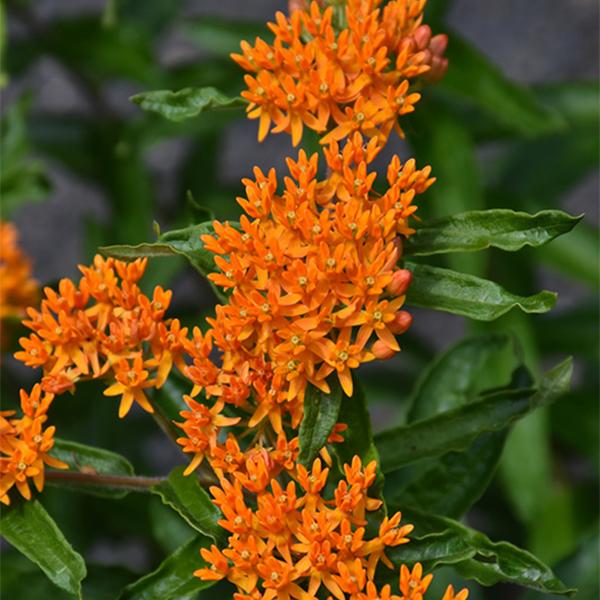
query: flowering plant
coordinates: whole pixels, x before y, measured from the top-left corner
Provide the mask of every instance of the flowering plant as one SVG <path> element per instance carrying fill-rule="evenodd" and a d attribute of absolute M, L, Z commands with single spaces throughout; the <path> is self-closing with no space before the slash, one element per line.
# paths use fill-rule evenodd
<path fill-rule="evenodd" d="M 142 109 L 173 121 L 199 122 L 218 112 L 242 108 L 257 125 L 259 142 L 276 133 L 289 134 L 293 149 L 282 169 L 254 167 L 237 199 L 241 212 L 238 219 L 197 218 L 208 211 L 191 202 L 195 216 L 187 226 L 163 232 L 155 226 L 156 240 L 105 246 L 74 276 L 40 291 L 11 223 L 2 223 L 0 316 L 5 326 L 22 325 L 14 358 L 40 375 L 34 384 L 20 389 L 16 405 L 0 412 L 0 533 L 64 591 L 80 598 L 87 567 L 43 507 L 47 484 L 113 499 L 146 491 L 160 498 L 169 516 L 189 535 L 151 574 L 126 582 L 118 598 L 188 598 L 211 588 L 237 600 L 312 599 L 466 600 L 470 580 L 483 585 L 514 583 L 545 593 L 572 594 L 549 567 L 531 553 L 505 542 L 495 542 L 459 521 L 489 486 L 512 424 L 569 392 L 572 368 L 569 358 L 537 377 L 515 338 L 487 326 L 504 315 L 546 313 L 557 297 L 547 291 L 517 295 L 485 276 L 472 252 L 490 248 L 510 252 L 544 245 L 572 229 L 580 219 L 554 209 L 523 212 L 508 209 L 466 210 L 428 219 L 426 205 L 452 181 L 451 173 L 437 179 L 436 164 L 386 153 L 394 139 L 414 136 L 416 149 L 437 125 L 435 100 L 418 116 L 421 103 L 453 67 L 446 56 L 447 35 L 433 31 L 425 16 L 425 0 L 316 0 L 289 3 L 253 42 L 243 40 L 231 57 L 245 73 L 240 96 L 228 96 L 212 87 L 144 92 L 132 98 Z M 423 369 L 395 424 L 373 434 L 363 379 L 375 363 L 400 364 L 414 317 L 413 306 L 454 313 L 484 324 L 481 333 L 464 339 Z M 99 391 L 115 416 L 128 420 L 148 412 L 181 453 L 179 464 L 166 476 L 137 476 L 128 460 L 110 450 L 64 439 L 59 408 L 71 395 L 83 402 L 90 390 Z M 148 272 L 157 258 L 172 264 L 183 258 L 207 281 L 218 303 L 207 317 L 171 316 L 178 295 Z M 440 587 L 433 571 L 452 564 L 456 578 Z M 442 108 L 439 127 L 453 123 Z"/>

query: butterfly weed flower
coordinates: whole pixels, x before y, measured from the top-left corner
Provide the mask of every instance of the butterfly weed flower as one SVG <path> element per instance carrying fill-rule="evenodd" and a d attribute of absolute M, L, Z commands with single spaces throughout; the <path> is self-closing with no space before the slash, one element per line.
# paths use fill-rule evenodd
<path fill-rule="evenodd" d="M 249 118 L 259 120 L 258 138 L 262 141 L 270 131 L 290 133 L 294 146 L 300 142 L 305 126 L 323 135 L 322 143 L 343 139 L 356 132 L 385 141 L 394 127 L 402 135 L 398 118 L 413 111 L 421 95 L 415 91 L 417 81 L 434 81 L 442 77 L 447 67 L 447 60 L 443 57 L 448 39 L 444 34 L 433 36 L 430 28 L 422 23 L 425 0 L 393 0 L 384 4 L 381 0 L 349 0 L 335 13 L 329 2 L 291 2 L 289 17 L 278 11 L 274 23 L 267 24 L 274 37 L 272 44 L 257 37 L 253 45 L 244 40 L 241 44 L 241 52 L 230 55 L 248 74 L 244 78 L 247 88 L 241 94 L 249 103 L 247 110 Z"/>
<path fill-rule="evenodd" d="M 398 266 L 402 251 L 401 238 L 413 234 L 410 221 L 417 208 L 412 201 L 433 183 L 430 167 L 418 170 L 413 159 L 403 163 L 394 156 L 387 170 L 388 189 L 382 194 L 374 192 L 375 174 L 368 169 L 380 150 L 375 140 L 367 141 L 357 132 L 342 148 L 334 141 L 326 149 L 325 154 L 329 175 L 323 180 L 318 175 L 318 158 L 300 151 L 297 160 L 288 159 L 289 176 L 283 179 L 283 191 L 278 193 L 278 177 L 273 169 L 266 174 L 255 168 L 254 179 L 245 179 L 246 196 L 238 199 L 245 212 L 237 228 L 228 223 L 214 223 L 214 235 L 202 236 L 206 248 L 215 254 L 219 271 L 208 276 L 215 284 L 230 291 L 228 303 L 217 307 L 206 334 L 194 331 L 194 342 L 185 342 L 194 362 L 184 370 L 193 383 L 192 398 L 202 392 L 207 400 L 215 398 L 249 413 L 245 424 L 254 429 L 267 421 L 276 433 L 282 432 L 285 421 L 297 428 L 303 413 L 303 397 L 309 384 L 329 393 L 331 376 L 336 377 L 347 396 L 353 392 L 351 372 L 362 363 L 393 355 L 401 349 L 395 338 L 410 326 L 410 316 L 402 309 L 411 274 Z M 214 347 L 221 352 L 221 364 L 217 369 L 211 357 Z"/>
<path fill-rule="evenodd" d="M 144 295 L 138 285 L 146 267 L 147 259 L 138 259 L 130 263 L 96 256 L 91 266 L 79 266 L 83 276 L 78 283 L 65 279 L 61 280 L 56 291 L 46 286 L 40 308 L 27 308 L 27 318 L 22 323 L 34 332 L 19 340 L 22 350 L 15 353 L 16 358 L 29 366 L 43 369 L 41 387 L 47 392 L 57 394 L 73 390 L 78 382 L 93 379 L 102 379 L 108 383 L 104 395 L 120 397 L 119 417 L 125 417 L 134 402 L 150 413 L 153 409 L 146 392 L 150 388 L 159 388 L 164 384 L 174 364 L 182 370 L 187 366 L 183 359 L 187 342 L 187 328 L 182 327 L 177 319 L 169 319 L 165 317 L 173 293 L 157 285 L 151 298 Z"/>

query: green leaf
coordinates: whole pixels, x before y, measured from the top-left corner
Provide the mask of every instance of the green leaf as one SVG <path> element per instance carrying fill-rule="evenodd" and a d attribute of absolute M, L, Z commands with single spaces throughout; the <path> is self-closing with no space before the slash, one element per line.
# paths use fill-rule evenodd
<path fill-rule="evenodd" d="M 425 371 L 416 385 L 412 396 L 413 404 L 408 416 L 410 422 L 421 420 L 467 404 L 477 399 L 480 392 L 491 388 L 503 386 L 510 381 L 513 388 L 531 384 L 531 378 L 514 377 L 511 382 L 511 373 L 516 365 L 514 342 L 508 335 L 489 334 L 465 339 L 435 359 Z M 443 456 L 408 469 L 408 475 L 402 470 L 388 479 L 390 491 L 386 495 L 391 502 L 453 517 L 460 517 L 482 495 L 494 474 L 504 446 L 505 432 L 482 433 L 464 452 L 451 452 Z M 522 374 L 519 368 L 515 373 Z"/>
<path fill-rule="evenodd" d="M 194 571 L 205 566 L 205 562 L 200 555 L 200 548 L 210 548 L 212 541 L 209 537 L 199 536 L 186 543 L 164 560 L 157 569 L 141 578 L 125 588 L 119 597 L 119 600 L 178 600 L 212 586 L 216 581 L 204 581 L 193 575 Z"/>
<path fill-rule="evenodd" d="M 508 384 L 513 369 L 516 365 L 514 358 L 514 342 L 508 335 L 498 334 L 490 334 L 465 338 L 437 357 L 422 373 L 412 393 L 409 403 L 411 407 L 408 413 L 408 421 L 413 422 L 426 418 L 463 406 L 476 398 L 483 390 Z M 491 363 L 503 363 L 507 365 L 498 376 L 490 378 L 487 366 Z"/>
<path fill-rule="evenodd" d="M 415 233 L 405 241 L 405 255 L 429 255 L 454 252 L 477 251 L 493 247 L 508 251 L 516 251 L 526 246 L 538 247 L 571 230 L 581 219 L 557 210 L 546 210 L 533 215 L 505 209 L 488 210 L 467 212 L 419 224 Z"/>
<path fill-rule="evenodd" d="M 342 398 L 342 388 L 336 381 L 331 383 L 331 394 L 326 394 L 311 384 L 307 387 L 304 403 L 304 414 L 299 430 L 299 440 L 300 448 L 298 460 L 305 466 L 309 467 L 320 451 L 327 443 L 327 439 L 338 420 Z"/>
<path fill-rule="evenodd" d="M 0 534 L 13 546 L 33 562 L 38 565 L 54 584 L 74 596 L 81 597 L 81 581 L 86 577 L 86 568 L 83 558 L 70 545 L 54 521 L 37 500 L 16 502 L 8 508 L 3 508 L 0 520 Z"/>
<path fill-rule="evenodd" d="M 412 305 L 444 311 L 483 321 L 495 320 L 516 306 L 526 313 L 543 313 L 551 310 L 556 301 L 556 294 L 546 291 L 527 297 L 518 296 L 510 293 L 494 282 L 463 273 L 427 265 L 406 262 L 405 267 L 413 272 L 413 279 L 407 295 L 407 302 Z"/>
<path fill-rule="evenodd" d="M 120 476 L 134 476 L 134 470 L 129 461 L 122 456 L 107 450 L 74 442 L 56 439 L 51 455 L 67 463 L 71 469 L 78 472 Z M 117 498 L 123 498 L 128 494 L 129 490 L 102 485 L 91 484 L 86 482 L 68 481 L 59 481 L 52 484 L 102 497 Z"/>
<path fill-rule="evenodd" d="M 160 90 L 140 93 L 132 97 L 131 101 L 140 106 L 143 110 L 157 113 L 172 121 L 177 122 L 196 117 L 207 111 L 231 108 L 240 108 L 245 106 L 246 102 L 238 97 L 234 98 L 228 97 L 218 90 L 212 87 L 186 88 L 175 92 L 168 90 Z"/>
<path fill-rule="evenodd" d="M 178 512 L 185 521 L 197 531 L 218 541 L 222 540 L 226 531 L 218 524 L 221 514 L 218 508 L 212 502 L 207 492 L 201 487 L 197 478 L 194 474 L 183 476 L 184 467 L 177 467 L 171 471 L 166 481 L 160 483 L 152 487 L 151 491 L 160 496 L 163 502 Z"/>
<path fill-rule="evenodd" d="M 464 452 L 451 452 L 430 462 L 421 463 L 415 466 L 416 475 L 403 487 L 397 487 L 385 495 L 388 503 L 394 503 L 404 507 L 415 507 L 430 512 L 455 518 L 461 518 L 482 495 L 489 485 L 496 472 L 506 438 L 506 432 L 483 433 Z"/>
<path fill-rule="evenodd" d="M 534 136 L 551 131 L 560 130 L 565 124 L 559 113 L 539 102 L 531 92 L 524 87 L 508 80 L 496 66 L 475 48 L 455 33 L 451 33 L 447 54 L 449 61 L 448 71 L 439 86 L 449 97 L 470 103 L 488 116 L 517 134 L 525 136 Z"/>
<path fill-rule="evenodd" d="M 454 520 L 413 510 L 404 511 L 404 518 L 416 526 L 410 543 L 391 549 L 386 553 L 395 564 L 424 562 L 425 569 L 429 570 L 438 565 L 452 565 L 463 576 L 487 586 L 502 582 L 515 584 L 543 592 L 572 596 L 576 590 L 566 588 L 554 574 L 551 569 L 533 555 L 507 542 L 492 542 L 485 535 Z"/>
<path fill-rule="evenodd" d="M 257 36 L 269 43 L 273 36 L 264 23 L 245 21 L 234 21 L 211 16 L 201 18 L 185 24 L 184 33 L 194 43 L 213 54 L 228 59 L 231 52 L 240 52 L 240 40 L 246 40 L 253 42 Z"/>
<path fill-rule="evenodd" d="M 410 425 L 398 427 L 378 434 L 375 439 L 381 458 L 383 473 L 388 472 L 415 461 L 465 449 L 483 432 L 499 431 L 537 408 L 551 403 L 569 390 L 572 372 L 572 360 L 568 359 L 552 369 L 542 380 L 539 389 L 525 389 L 513 391 L 503 391 L 487 394 L 480 400 L 417 422 Z"/>
<path fill-rule="evenodd" d="M 202 223 L 181 229 L 163 233 L 156 242 L 139 244 L 134 246 L 130 245 L 116 245 L 99 248 L 101 252 L 120 259 L 131 260 L 140 257 L 152 258 L 179 255 L 184 256 L 199 273 L 205 277 L 209 274 L 218 270 L 214 262 L 214 255 L 205 248 L 200 236 L 207 234 L 214 234 L 214 229 L 211 223 Z M 226 296 L 218 287 L 212 286 L 219 300 L 225 300 Z"/>

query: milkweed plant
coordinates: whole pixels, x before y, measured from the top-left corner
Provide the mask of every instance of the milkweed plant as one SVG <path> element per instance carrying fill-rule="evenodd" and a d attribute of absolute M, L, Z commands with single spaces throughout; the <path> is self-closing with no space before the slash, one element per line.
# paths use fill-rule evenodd
<path fill-rule="evenodd" d="M 193 200 L 192 221 L 134 245 L 117 235 L 73 276 L 41 290 L 13 223 L 1 222 L 0 305 L 5 350 L 15 344 L 14 359 L 36 374 L 0 411 L 0 532 L 69 596 L 86 597 L 86 565 L 44 508 L 47 487 L 102 496 L 118 514 L 122 502 L 135 502 L 140 511 L 154 494 L 190 534 L 152 573 L 128 580 L 112 598 L 165 600 L 219 594 L 237 599 L 465 600 L 483 587 L 507 582 L 547 594 L 573 594 L 535 554 L 471 528 L 462 519 L 490 485 L 512 425 L 569 393 L 572 370 L 570 357 L 540 373 L 528 361 L 527 341 L 494 322 L 510 311 L 515 323 L 527 323 L 524 314 L 550 312 L 557 296 L 547 291 L 514 294 L 479 268 L 479 257 L 540 247 L 571 231 L 581 218 L 538 204 L 529 212 L 497 208 L 429 210 L 428 203 L 444 196 L 461 166 L 440 156 L 462 152 L 463 139 L 451 130 L 437 152 L 421 152 L 436 127 L 449 127 L 443 95 L 457 86 L 467 47 L 457 38 L 456 66 L 451 50 L 455 40 L 426 19 L 426 0 L 295 0 L 230 56 L 241 93 L 231 96 L 213 86 L 142 92 L 131 99 L 156 123 L 176 129 L 242 110 L 256 126 L 259 141 L 287 135 L 293 148 L 281 168 L 259 168 L 246 156 L 250 175 L 242 180 L 239 218 L 218 220 Z M 398 418 L 373 432 L 368 408 L 373 385 L 364 385 L 374 364 L 402 365 L 414 320 L 427 329 L 428 313 L 414 306 L 462 315 L 474 323 L 471 334 L 420 370 Z M 179 451 L 179 464 L 168 474 L 136 474 L 128 460 L 111 449 L 63 439 L 59 406 L 71 398 L 87 406 L 92 421 L 97 402 L 110 403 L 114 426 L 136 439 L 135 415 L 147 414 Z M 177 294 L 158 276 L 183 257 L 208 284 L 217 304 L 203 314 L 174 317 Z M 525 106 L 539 121 L 516 118 L 516 127 L 560 127 L 559 112 L 537 115 L 526 97 Z M 408 138 L 418 157 L 392 154 L 390 142 Z M 104 399 L 88 399 L 91 384 L 100 386 Z M 155 261 L 168 267 L 153 271 Z"/>

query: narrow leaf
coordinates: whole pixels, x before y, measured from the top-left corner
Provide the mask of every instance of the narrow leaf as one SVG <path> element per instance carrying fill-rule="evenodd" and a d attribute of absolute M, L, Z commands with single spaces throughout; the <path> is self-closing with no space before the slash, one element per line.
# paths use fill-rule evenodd
<path fill-rule="evenodd" d="M 54 584 L 74 596 L 81 597 L 81 581 L 86 577 L 86 568 L 83 558 L 70 545 L 52 518 L 37 500 L 17 502 L 8 508 L 3 508 L 0 520 L 0 534 L 13 546 L 33 562 L 38 565 Z"/>
<path fill-rule="evenodd" d="M 342 390 L 339 384 L 336 382 L 331 384 L 331 394 L 326 394 L 311 384 L 306 391 L 304 405 L 304 414 L 299 431 L 299 441 L 300 445 L 299 460 L 304 466 L 310 466 L 320 451 L 327 443 L 327 439 L 338 420 L 338 416 L 342 399 Z"/>
<path fill-rule="evenodd" d="M 466 338 L 435 358 L 433 362 L 424 369 L 411 395 L 410 403 L 411 407 L 408 413 L 408 422 L 414 422 L 464 405 L 477 398 L 478 394 L 488 388 L 499 387 L 508 383 L 513 369 L 516 365 L 513 349 L 513 341 L 509 336 L 500 334 L 490 334 Z M 485 366 L 492 361 L 499 362 L 506 362 L 507 366 L 497 378 L 490 378 Z"/>
<path fill-rule="evenodd" d="M 450 451 L 458 451 L 467 448 L 477 436 L 484 432 L 501 430 L 539 407 L 549 404 L 568 391 L 572 373 L 572 360 L 568 359 L 549 371 L 542 381 L 538 390 L 530 389 L 497 392 L 486 395 L 480 400 L 417 422 L 411 425 L 403 426 L 388 430 L 376 436 L 375 440 L 378 447 L 384 473 L 419 460 L 445 454 Z"/>
<path fill-rule="evenodd" d="M 199 532 L 212 538 L 216 541 L 221 540 L 225 532 L 218 524 L 221 514 L 218 508 L 212 502 L 208 494 L 200 485 L 197 478 L 194 474 L 183 476 L 184 467 L 177 467 L 171 472 L 166 481 L 152 487 L 151 491 L 161 497 L 163 503 L 176 510 L 189 525 Z"/>
<path fill-rule="evenodd" d="M 143 110 L 157 113 L 172 121 L 178 122 L 199 116 L 203 112 L 214 110 L 230 108 L 239 108 L 245 106 L 245 101 L 238 97 L 234 98 L 228 97 L 214 87 L 205 87 L 203 88 L 186 88 L 175 92 L 168 90 L 159 90 L 140 93 L 132 97 L 131 101 L 140 106 Z"/>
<path fill-rule="evenodd" d="M 178 600 L 212 586 L 216 581 L 204 581 L 193 575 L 195 570 L 202 568 L 207 565 L 200 555 L 200 549 L 210 547 L 212 541 L 209 537 L 199 536 L 186 543 L 166 558 L 157 569 L 126 587 L 118 598 L 122 600 Z"/>
<path fill-rule="evenodd" d="M 526 313 L 543 313 L 549 311 L 556 303 L 556 294 L 546 291 L 527 297 L 518 296 L 510 293 L 494 282 L 463 273 L 432 266 L 406 262 L 404 266 L 413 272 L 413 281 L 409 289 L 407 300 L 412 305 L 444 311 L 483 321 L 495 320 L 516 306 Z"/>
<path fill-rule="evenodd" d="M 419 224 L 414 234 L 405 241 L 405 254 L 410 255 L 429 255 L 454 252 L 477 251 L 493 247 L 508 251 L 516 251 L 526 246 L 538 247 L 547 243 L 558 236 L 568 232 L 580 221 L 581 217 L 573 217 L 559 210 L 547 210 L 532 214 L 504 209 L 487 210 L 467 212 Z"/>
<path fill-rule="evenodd" d="M 416 507 L 430 512 L 455 518 L 461 517 L 483 494 L 495 474 L 506 439 L 506 432 L 500 431 L 481 434 L 465 452 L 452 452 L 431 461 L 431 469 L 421 464 L 415 467 L 417 474 L 403 489 L 397 489 L 386 495 L 387 502 L 407 507 Z"/>
<path fill-rule="evenodd" d="M 507 542 L 492 542 L 485 535 L 454 520 L 413 510 L 404 511 L 404 518 L 416 526 L 410 543 L 390 550 L 387 554 L 395 564 L 423 562 L 426 569 L 431 569 L 438 565 L 452 565 L 465 577 L 487 586 L 502 582 L 515 584 L 543 592 L 571 596 L 576 590 L 566 588 L 554 574 L 551 569 L 533 555 Z"/>

